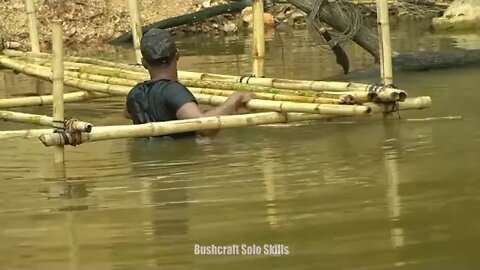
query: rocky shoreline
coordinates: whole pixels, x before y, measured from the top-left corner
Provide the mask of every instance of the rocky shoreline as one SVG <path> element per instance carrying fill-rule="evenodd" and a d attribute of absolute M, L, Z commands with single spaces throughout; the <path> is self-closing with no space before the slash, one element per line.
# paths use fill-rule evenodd
<path fill-rule="evenodd" d="M 50 35 L 49 22 L 53 19 L 58 18 L 64 20 L 65 45 L 72 50 L 78 47 L 103 45 L 122 33 L 129 31 L 130 27 L 128 8 L 122 0 L 77 0 L 73 1 L 51 0 L 37 0 L 37 12 L 42 51 L 50 51 Z M 12 0 L 8 3 L 0 2 L 0 13 L 5 19 L 0 22 L 0 37 L 4 46 L 17 49 L 29 49 L 28 23 L 23 0 Z M 250 27 L 252 19 L 251 8 L 247 7 L 241 13 L 220 15 L 209 19 L 203 22 L 171 28 L 173 34 L 179 36 L 201 33 L 210 33 L 216 35 L 233 35 Z M 223 0 L 187 0 L 167 1 L 143 0 L 141 4 L 141 17 L 143 25 L 167 18 L 196 11 L 227 2 Z M 307 23 L 307 15 L 290 4 L 275 4 L 266 8 L 265 19 L 266 27 L 280 27 L 305 28 Z M 423 18 L 431 18 L 440 16 L 445 10 L 445 6 L 411 4 L 404 1 L 399 1 L 390 8 L 390 14 L 396 17 Z M 365 18 L 370 18 L 374 21 L 376 14 L 374 1 L 372 4 L 363 4 L 358 6 Z M 164 8 L 151 9 L 152 6 Z"/>

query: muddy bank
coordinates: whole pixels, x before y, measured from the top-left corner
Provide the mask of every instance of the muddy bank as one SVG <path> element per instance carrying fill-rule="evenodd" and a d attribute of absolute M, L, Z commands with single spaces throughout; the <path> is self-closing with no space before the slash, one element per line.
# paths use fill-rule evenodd
<path fill-rule="evenodd" d="M 63 19 L 66 46 L 74 50 L 82 47 L 103 45 L 121 34 L 129 31 L 130 27 L 128 8 L 124 0 L 77 0 L 73 1 L 51 0 L 37 0 L 36 2 L 42 51 L 50 51 L 50 21 L 57 18 Z M 28 23 L 25 8 L 24 0 L 10 0 L 0 2 L 0 14 L 3 19 L 0 23 L 0 36 L 8 47 L 20 49 L 29 49 Z M 144 25 L 172 17 L 200 10 L 211 6 L 228 2 L 223 0 L 142 0 L 140 5 L 142 24 Z M 219 35 L 230 35 L 249 28 L 251 24 L 251 12 L 247 9 L 242 12 L 217 16 L 202 22 L 189 24 L 172 29 L 172 34 L 180 36 L 203 32 Z M 277 4 L 267 7 L 265 16 L 267 27 L 286 27 L 301 28 L 306 27 L 306 14 L 290 4 Z M 417 18 L 426 17 L 435 17 L 441 15 L 446 7 L 442 6 L 396 2 L 395 6 L 391 4 L 390 12 L 392 16 Z M 365 17 L 374 19 L 376 15 L 374 2 L 358 6 Z"/>

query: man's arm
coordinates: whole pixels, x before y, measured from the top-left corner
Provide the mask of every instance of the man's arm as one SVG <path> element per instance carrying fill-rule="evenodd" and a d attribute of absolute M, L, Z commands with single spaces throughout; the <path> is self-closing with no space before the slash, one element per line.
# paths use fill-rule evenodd
<path fill-rule="evenodd" d="M 230 115 L 236 112 L 239 108 L 244 107 L 247 102 L 250 101 L 253 96 L 253 93 L 248 93 L 236 92 L 229 97 L 222 105 L 218 106 L 211 110 L 206 112 L 202 112 L 199 107 L 195 102 L 189 102 L 180 107 L 177 111 L 176 115 L 177 119 L 189 119 L 203 117 L 211 116 Z M 220 130 L 204 130 L 197 132 L 203 136 L 212 136 L 218 133 Z"/>

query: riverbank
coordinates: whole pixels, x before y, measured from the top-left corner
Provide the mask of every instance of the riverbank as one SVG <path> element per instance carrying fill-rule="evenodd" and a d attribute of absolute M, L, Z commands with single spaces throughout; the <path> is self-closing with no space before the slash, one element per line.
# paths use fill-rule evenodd
<path fill-rule="evenodd" d="M 58 17 L 64 21 L 65 44 L 69 48 L 74 50 L 86 46 L 102 46 L 121 34 L 129 31 L 130 27 L 128 8 L 124 1 L 118 0 L 89 0 L 87 5 L 86 0 L 67 1 L 53 0 L 37 0 L 37 13 L 41 41 L 41 49 L 46 52 L 50 51 L 50 32 L 49 24 L 52 19 Z M 24 0 L 12 0 L 8 2 L 0 2 L 0 13 L 4 19 L 0 23 L 0 38 L 7 47 L 18 49 L 29 49 L 28 21 L 26 16 Z M 148 24 L 168 18 L 196 11 L 227 2 L 222 0 L 174 0 L 170 1 L 158 0 L 145 0 L 140 2 L 141 18 L 143 26 Z M 194 23 L 171 29 L 174 35 L 182 36 L 198 33 L 211 33 L 217 35 L 234 35 L 240 31 L 247 29 L 251 21 L 251 17 L 248 8 L 242 12 L 217 16 L 200 23 Z M 306 27 L 306 14 L 290 4 L 276 4 L 266 9 L 266 22 L 269 27 L 281 27 L 302 28 Z M 407 2 L 398 1 L 389 7 L 391 15 L 396 17 L 429 18 L 440 16 L 446 7 L 432 4 L 411 4 Z M 370 4 L 358 5 L 364 17 L 374 19 L 376 15 L 374 1 Z"/>

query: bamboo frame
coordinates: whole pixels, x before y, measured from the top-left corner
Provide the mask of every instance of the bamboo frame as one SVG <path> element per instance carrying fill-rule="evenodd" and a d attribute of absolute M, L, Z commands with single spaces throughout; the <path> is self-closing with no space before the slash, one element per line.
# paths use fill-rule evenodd
<path fill-rule="evenodd" d="M 253 68 L 253 76 L 258 77 L 264 77 L 264 68 L 265 46 L 264 9 L 263 0 L 252 0 L 253 24 L 253 44 L 252 48 Z"/>
<path fill-rule="evenodd" d="M 135 52 L 137 64 L 141 64 L 142 55 L 141 53 L 140 46 L 140 42 L 142 35 L 141 25 L 140 20 L 140 15 L 138 5 L 138 0 L 128 0 L 128 4 L 130 16 L 131 27 L 133 39 L 133 44 Z"/>
<path fill-rule="evenodd" d="M 26 6 L 26 10 L 28 19 L 29 31 L 31 46 L 31 51 L 34 53 L 39 53 L 40 51 L 39 36 L 37 23 L 36 10 L 35 4 L 34 0 L 26 0 L 25 2 Z"/>
<path fill-rule="evenodd" d="M 205 117 L 193 119 L 161 122 L 155 122 L 138 125 L 129 125 L 113 126 L 95 127 L 91 134 L 82 133 L 80 140 L 82 143 L 114 139 L 139 137 L 156 136 L 210 129 L 221 129 L 251 126 L 312 120 L 330 119 L 337 116 L 332 116 L 315 114 L 293 113 L 266 112 L 261 113 L 238 115 Z M 423 109 L 431 106 L 431 101 L 430 97 L 418 97 L 420 98 L 408 99 L 405 102 L 399 103 L 396 109 L 401 110 Z M 39 139 L 47 146 L 64 145 L 63 137 L 58 134 L 42 134 Z M 385 104 L 370 103 L 372 111 L 379 113 L 391 110 L 393 105 Z"/>
<path fill-rule="evenodd" d="M 236 87 L 241 84 L 253 87 L 268 87 L 277 89 L 309 91 L 356 91 L 379 92 L 384 90 L 397 91 L 406 92 L 402 90 L 394 88 L 374 85 L 375 84 L 367 84 L 347 82 L 323 81 L 296 80 L 273 78 L 260 78 L 218 74 L 203 73 L 184 71 L 178 71 L 180 81 L 190 82 L 194 81 L 204 83 L 223 83 L 232 85 L 237 82 Z M 107 76 L 116 77 L 133 80 L 148 79 L 148 74 L 146 70 L 142 68 L 130 65 L 89 58 L 73 57 L 68 57 L 69 61 L 85 63 L 89 63 L 91 66 L 82 65 L 82 70 L 78 70 L 81 72 Z M 14 57 L 39 56 L 42 58 L 48 57 L 48 54 L 36 54 L 20 52 L 13 50 L 5 50 L 5 55 Z M 228 90 L 238 90 L 229 87 Z M 209 88 L 217 88 L 213 86 Z"/>
<path fill-rule="evenodd" d="M 30 130 L 24 130 L 4 131 L 0 131 L 0 140 L 23 139 L 36 138 L 44 134 L 52 133 L 54 129 L 32 129 Z"/>
<path fill-rule="evenodd" d="M 52 22 L 52 41 L 53 57 L 52 70 L 53 92 L 53 128 L 65 129 L 64 120 L 64 105 L 63 101 L 64 89 L 64 69 L 63 58 L 64 54 L 63 43 L 63 36 L 62 21 L 56 20 Z M 57 146 L 54 150 L 54 163 L 64 163 L 64 146 Z"/>

